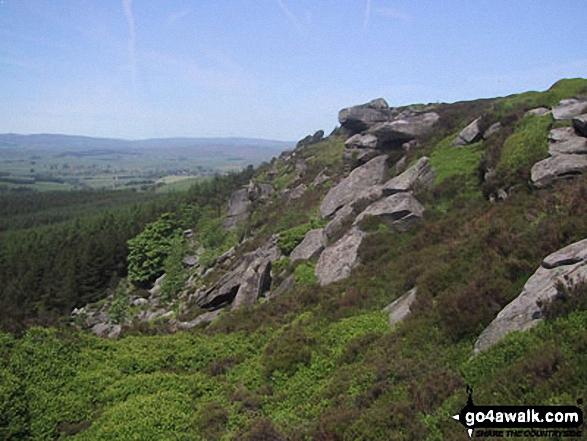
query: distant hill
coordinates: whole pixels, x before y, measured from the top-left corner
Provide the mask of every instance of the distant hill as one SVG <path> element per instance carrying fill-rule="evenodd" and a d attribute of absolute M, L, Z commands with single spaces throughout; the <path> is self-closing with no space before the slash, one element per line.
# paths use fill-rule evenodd
<path fill-rule="evenodd" d="M 130 140 L 55 134 L 37 134 L 25 135 L 9 133 L 0 135 L 0 148 L 8 148 L 34 150 L 56 150 L 61 152 L 71 150 L 78 152 L 102 150 L 113 151 L 159 149 L 187 150 L 204 154 L 214 153 L 222 155 L 234 155 L 237 147 L 240 155 L 256 160 L 260 157 L 267 160 L 268 152 L 276 154 L 295 146 L 295 142 L 278 141 L 262 139 L 244 138 L 162 138 L 139 140 Z"/>

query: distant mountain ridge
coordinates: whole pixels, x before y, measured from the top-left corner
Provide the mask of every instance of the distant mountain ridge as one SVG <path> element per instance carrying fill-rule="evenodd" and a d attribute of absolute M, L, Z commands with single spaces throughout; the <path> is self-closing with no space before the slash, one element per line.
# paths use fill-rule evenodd
<path fill-rule="evenodd" d="M 263 139 L 232 137 L 222 138 L 186 137 L 164 138 L 154 138 L 139 140 L 129 140 L 113 138 L 90 137 L 77 135 L 47 134 L 34 134 L 26 135 L 10 133 L 0 134 L 0 148 L 60 149 L 85 149 L 89 150 L 98 149 L 146 149 L 172 147 L 177 148 L 197 148 L 205 151 L 213 147 L 239 147 L 256 148 L 264 150 L 273 150 L 279 152 L 295 146 L 295 141 L 279 141 Z"/>

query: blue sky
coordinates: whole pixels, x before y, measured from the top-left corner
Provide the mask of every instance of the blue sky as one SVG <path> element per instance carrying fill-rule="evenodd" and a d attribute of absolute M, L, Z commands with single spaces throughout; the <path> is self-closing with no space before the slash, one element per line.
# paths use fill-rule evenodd
<path fill-rule="evenodd" d="M 59 133 L 137 139 L 155 137 L 198 136 L 241 136 L 294 141 L 321 128 L 328 132 L 337 124 L 337 110 L 382 96 L 393 106 L 424 102 L 445 102 L 506 95 L 529 90 L 544 90 L 561 77 L 587 77 L 585 0 L 451 0 L 435 1 L 355 0 L 0 0 L 0 133 Z"/>

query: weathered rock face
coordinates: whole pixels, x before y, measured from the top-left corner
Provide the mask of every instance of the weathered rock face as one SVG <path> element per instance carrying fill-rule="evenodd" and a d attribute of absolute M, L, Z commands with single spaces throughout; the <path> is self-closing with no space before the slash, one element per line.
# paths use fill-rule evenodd
<path fill-rule="evenodd" d="M 576 155 L 562 154 L 548 158 L 537 163 L 531 168 L 531 181 L 534 187 L 539 189 L 544 188 L 552 184 L 557 179 L 571 178 L 579 175 L 587 169 L 587 157 L 584 155 Z"/>
<path fill-rule="evenodd" d="M 240 306 L 256 301 L 259 295 L 270 288 L 270 264 L 281 258 L 281 252 L 273 240 L 263 247 L 244 255 L 236 262 L 231 271 L 226 274 L 212 287 L 199 293 L 196 297 L 195 301 L 198 306 L 204 309 L 216 309 L 235 302 Z"/>
<path fill-rule="evenodd" d="M 396 193 L 410 191 L 417 191 L 430 188 L 434 182 L 435 176 L 428 157 L 422 157 L 411 167 L 400 175 L 393 178 L 383 185 L 382 191 L 384 196 L 389 196 Z"/>
<path fill-rule="evenodd" d="M 502 128 L 501 122 L 497 122 L 493 124 L 483 133 L 483 139 L 487 139 L 499 132 Z"/>
<path fill-rule="evenodd" d="M 414 288 L 404 294 L 382 310 L 388 314 L 389 326 L 392 327 L 401 321 L 405 320 L 410 313 L 410 309 L 412 305 L 416 299 L 417 292 L 417 288 Z"/>
<path fill-rule="evenodd" d="M 528 116 L 532 115 L 541 117 L 551 113 L 551 110 L 545 107 L 541 107 L 529 110 L 525 113 L 525 116 Z"/>
<path fill-rule="evenodd" d="M 344 232 L 345 226 L 350 226 L 353 220 L 357 214 L 354 210 L 351 203 L 345 205 L 340 209 L 338 210 L 333 218 L 327 225 L 324 229 L 324 233 L 328 239 L 332 239 L 339 236 Z"/>
<path fill-rule="evenodd" d="M 249 194 L 248 189 L 244 188 L 238 190 L 232 194 L 228 203 L 228 207 L 227 218 L 223 222 L 223 226 L 228 229 L 234 229 L 238 223 L 248 218 L 248 209 L 251 202 L 249 198 Z"/>
<path fill-rule="evenodd" d="M 294 276 L 293 274 L 289 276 L 274 290 L 267 294 L 267 300 L 280 296 L 294 287 Z"/>
<path fill-rule="evenodd" d="M 375 149 L 377 146 L 377 138 L 370 134 L 357 134 L 350 137 L 345 143 L 345 147 L 355 149 Z"/>
<path fill-rule="evenodd" d="M 352 171 L 347 178 L 343 179 L 341 182 L 331 189 L 324 199 L 321 205 L 320 210 L 322 217 L 326 218 L 332 215 L 341 207 L 356 200 L 361 193 L 368 188 L 383 182 L 387 168 L 386 162 L 388 158 L 387 155 L 380 155 Z"/>
<path fill-rule="evenodd" d="M 395 194 L 372 204 L 363 211 L 355 220 L 353 225 L 357 225 L 364 219 L 369 216 L 379 217 L 390 227 L 399 232 L 403 232 L 407 231 L 422 218 L 424 211 L 424 207 L 414 198 L 412 194 L 403 192 Z"/>
<path fill-rule="evenodd" d="M 584 137 L 587 137 L 587 114 L 583 114 L 573 118 L 572 120 L 573 126 L 577 135 Z"/>
<path fill-rule="evenodd" d="M 548 256 L 543 262 L 541 266 L 527 282 L 521 294 L 501 311 L 493 321 L 482 333 L 475 344 L 474 352 L 478 353 L 503 339 L 508 334 L 515 331 L 526 331 L 542 321 L 542 314 L 540 304 L 551 302 L 558 295 L 557 284 L 561 283 L 567 286 L 587 278 L 587 238 L 566 247 Z"/>
<path fill-rule="evenodd" d="M 269 290 L 271 283 L 270 271 L 271 269 L 271 262 L 268 258 L 259 257 L 250 264 L 243 275 L 242 280 L 232 304 L 232 310 L 242 306 L 248 306 L 254 304 L 263 293 Z"/>
<path fill-rule="evenodd" d="M 584 113 L 587 111 L 587 96 L 582 98 L 574 98 L 563 100 L 559 103 L 559 105 L 553 108 L 552 112 L 554 119 L 558 121 L 571 119 Z"/>
<path fill-rule="evenodd" d="M 304 138 L 298 142 L 296 148 L 305 147 L 305 146 L 318 143 L 322 141 L 324 137 L 324 132 L 323 130 L 319 130 L 312 135 L 309 135 Z"/>
<path fill-rule="evenodd" d="M 453 142 L 453 146 L 462 146 L 471 144 L 478 141 L 482 139 L 482 133 L 480 128 L 480 124 L 481 118 L 477 118 L 460 132 L 456 139 Z"/>
<path fill-rule="evenodd" d="M 317 264 L 315 273 L 320 285 L 324 286 L 349 277 L 352 271 L 359 263 L 358 250 L 365 236 L 366 235 L 358 229 L 354 228 L 334 244 L 326 248 L 321 254 Z"/>
<path fill-rule="evenodd" d="M 326 245 L 326 241 L 324 229 L 320 228 L 309 231 L 305 236 L 302 242 L 291 252 L 290 257 L 291 261 L 294 262 L 298 260 L 306 260 L 318 257 Z"/>
<path fill-rule="evenodd" d="M 587 138 L 577 135 L 573 127 L 563 127 L 551 130 L 549 136 L 549 152 L 552 156 L 559 154 L 587 154 Z"/>
<path fill-rule="evenodd" d="M 293 189 L 289 195 L 289 198 L 293 200 L 301 198 L 304 193 L 307 189 L 306 185 L 302 183 Z"/>
<path fill-rule="evenodd" d="M 388 122 L 383 122 L 372 125 L 369 129 L 369 133 L 377 138 L 379 147 L 400 147 L 405 143 L 422 136 L 430 132 L 439 120 L 439 115 L 434 112 L 429 112 L 424 114 L 408 116 L 404 118 Z"/>
<path fill-rule="evenodd" d="M 583 173 L 587 168 L 587 138 L 579 136 L 581 128 L 577 129 L 577 124 L 574 123 L 573 127 L 562 127 L 554 129 L 550 131 L 548 140 L 550 157 L 535 164 L 531 170 L 531 183 L 536 188 L 543 188 L 552 184 L 555 180 L 568 179 Z"/>
<path fill-rule="evenodd" d="M 223 309 L 218 309 L 218 310 L 206 312 L 200 315 L 194 319 L 187 322 L 183 322 L 179 321 L 174 324 L 176 329 L 190 329 L 199 325 L 208 324 L 218 318 L 223 311 Z"/>
<path fill-rule="evenodd" d="M 326 171 L 321 171 L 316 177 L 312 183 L 312 185 L 316 187 L 317 186 L 321 185 L 325 182 L 329 180 L 331 178 L 324 172 Z"/>
<path fill-rule="evenodd" d="M 342 126 L 354 133 L 358 133 L 364 131 L 374 124 L 382 122 L 388 121 L 390 112 L 389 111 L 389 106 L 385 100 L 380 98 L 365 104 L 343 109 L 339 112 L 339 121 Z"/>

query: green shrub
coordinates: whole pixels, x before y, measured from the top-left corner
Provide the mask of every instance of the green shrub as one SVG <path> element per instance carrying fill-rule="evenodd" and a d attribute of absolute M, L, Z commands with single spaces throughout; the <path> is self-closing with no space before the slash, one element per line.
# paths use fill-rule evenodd
<path fill-rule="evenodd" d="M 150 285 L 158 277 L 163 273 L 164 263 L 171 249 L 171 243 L 173 238 L 181 235 L 181 230 L 177 228 L 177 224 L 173 216 L 169 213 L 165 213 L 156 221 L 147 225 L 144 231 L 134 238 L 128 241 L 129 252 L 128 259 L 128 278 L 130 282 L 140 287 L 144 287 Z"/>

